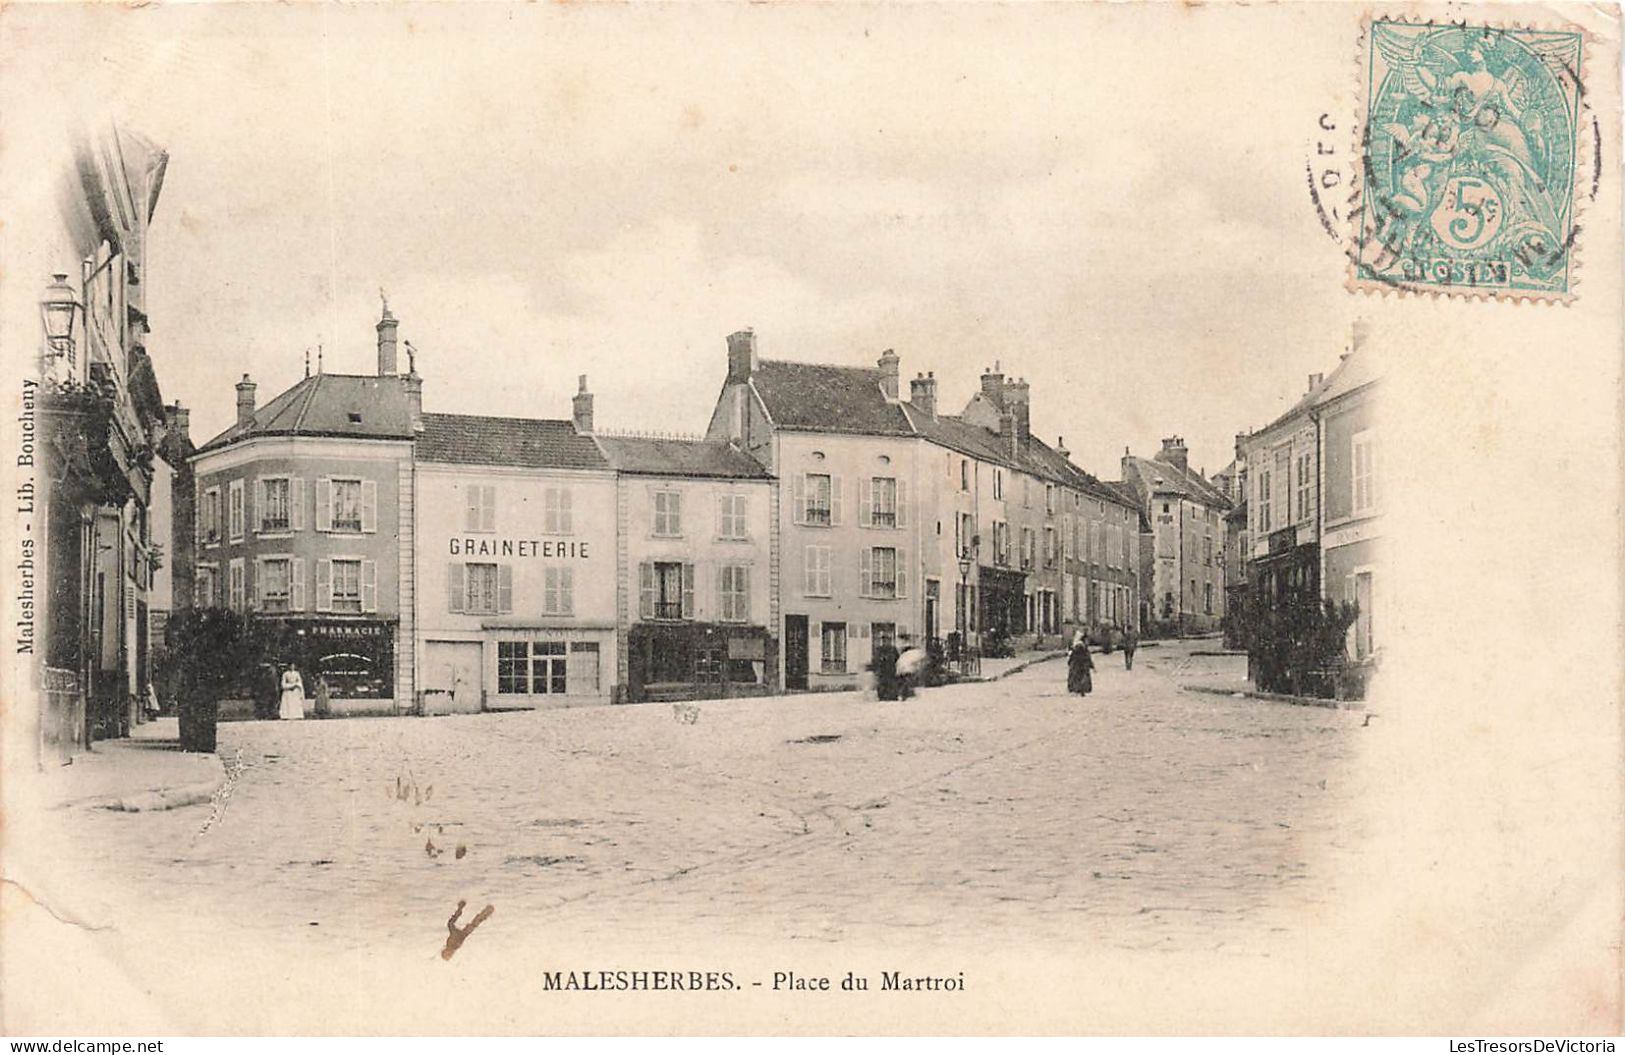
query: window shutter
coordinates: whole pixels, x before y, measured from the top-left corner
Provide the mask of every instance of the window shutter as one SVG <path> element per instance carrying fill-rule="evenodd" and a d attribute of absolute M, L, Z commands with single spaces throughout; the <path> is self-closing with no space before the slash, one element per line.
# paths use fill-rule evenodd
<path fill-rule="evenodd" d="M 289 608 L 294 611 L 303 611 L 305 607 L 305 563 L 304 558 L 295 557 L 290 562 L 290 573 Z"/>
<path fill-rule="evenodd" d="M 695 565 L 685 562 L 682 566 L 682 618 L 691 619 L 695 618 Z"/>
<path fill-rule="evenodd" d="M 377 565 L 375 560 L 363 560 L 361 569 L 362 587 L 362 607 L 364 612 L 377 612 Z"/>
<path fill-rule="evenodd" d="M 796 474 L 792 479 L 792 519 L 794 524 L 804 524 L 806 520 L 807 480 L 806 474 Z"/>
<path fill-rule="evenodd" d="M 262 525 L 255 515 L 255 511 L 265 509 L 265 481 L 263 477 L 255 477 L 251 488 L 246 488 L 245 501 L 245 531 L 251 533 L 257 532 L 261 529 Z"/>
<path fill-rule="evenodd" d="M 730 533 L 729 527 L 730 495 L 722 494 L 717 497 L 717 520 L 716 535 L 720 538 L 729 537 Z"/>
<path fill-rule="evenodd" d="M 559 531 L 564 534 L 573 534 L 573 523 L 572 490 L 566 487 L 559 490 Z"/>
<path fill-rule="evenodd" d="M 512 613 L 513 608 L 513 587 L 512 566 L 508 564 L 499 564 L 498 569 L 498 612 L 502 614 Z"/>
<path fill-rule="evenodd" d="M 261 595 L 264 581 L 263 568 L 263 558 L 258 558 L 245 564 L 244 570 L 246 591 L 248 599 L 248 607 L 255 612 L 263 607 L 263 599 Z M 248 571 L 251 567 L 254 572 L 250 583 Z"/>
<path fill-rule="evenodd" d="M 573 575 L 574 569 L 569 567 L 560 568 L 560 614 L 568 615 L 573 614 Z"/>
<path fill-rule="evenodd" d="M 447 589 L 447 611 L 451 613 L 460 613 L 464 611 L 466 591 L 465 582 L 465 567 L 461 562 L 448 562 Z"/>
<path fill-rule="evenodd" d="M 844 496 L 843 492 L 844 484 L 844 478 L 837 476 L 831 476 L 831 501 L 830 522 L 832 526 L 838 526 L 842 523 Z"/>
<path fill-rule="evenodd" d="M 471 532 L 480 530 L 480 492 L 481 488 L 477 485 L 470 484 L 465 486 L 465 530 Z"/>
<path fill-rule="evenodd" d="M 873 591 L 873 550 L 866 546 L 859 550 L 859 595 L 863 597 L 870 597 Z"/>
<path fill-rule="evenodd" d="M 293 531 L 303 530 L 303 513 L 304 509 L 303 482 L 301 477 L 294 476 L 289 478 L 288 491 L 288 501 L 289 529 Z"/>
<path fill-rule="evenodd" d="M 815 547 L 807 546 L 804 550 L 804 572 L 803 595 L 808 596 L 814 595 L 815 575 Z"/>
<path fill-rule="evenodd" d="M 655 589 L 653 567 L 651 562 L 646 561 L 639 564 L 639 612 L 640 618 L 648 619 L 654 617 Z"/>
<path fill-rule="evenodd" d="M 317 479 L 315 493 L 315 530 L 322 532 L 330 532 L 332 528 L 332 487 L 330 478 L 322 477 Z"/>
<path fill-rule="evenodd" d="M 717 619 L 726 619 L 730 617 L 731 613 L 729 609 L 727 594 L 727 585 L 731 570 L 729 565 L 719 564 L 716 568 L 715 614 Z"/>
<path fill-rule="evenodd" d="M 316 597 L 315 610 L 319 612 L 326 612 L 332 609 L 332 570 L 331 561 L 327 559 L 322 559 L 317 562 L 315 582 L 316 588 Z"/>
<path fill-rule="evenodd" d="M 481 514 L 481 528 L 485 531 L 495 531 L 495 486 L 485 486 L 481 488 L 482 501 Z"/>
<path fill-rule="evenodd" d="M 873 480 L 869 477 L 861 477 L 859 483 L 859 500 L 858 511 L 859 525 L 863 527 L 871 527 L 873 523 Z"/>
<path fill-rule="evenodd" d="M 372 533 L 377 531 L 377 483 L 373 480 L 363 480 L 362 485 L 362 511 L 361 516 L 363 533 Z"/>
<path fill-rule="evenodd" d="M 741 621 L 745 621 L 749 618 L 751 603 L 750 580 L 750 570 L 748 566 L 738 566 L 735 571 L 735 586 L 738 597 L 736 610 L 733 614 L 735 618 Z"/>
<path fill-rule="evenodd" d="M 896 597 L 905 599 L 908 595 L 908 574 L 906 557 L 904 551 L 898 549 L 896 557 Z"/>
<path fill-rule="evenodd" d="M 194 536 L 195 544 L 201 546 L 205 541 L 204 520 L 204 512 L 207 493 L 198 494 L 193 504 Z"/>
<path fill-rule="evenodd" d="M 908 526 L 908 514 L 907 481 L 900 477 L 896 480 L 896 525 L 900 528 Z"/>

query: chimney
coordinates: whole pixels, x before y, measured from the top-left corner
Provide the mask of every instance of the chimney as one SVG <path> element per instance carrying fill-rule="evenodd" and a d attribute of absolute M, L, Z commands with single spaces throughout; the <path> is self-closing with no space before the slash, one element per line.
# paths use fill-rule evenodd
<path fill-rule="evenodd" d="M 1006 439 L 1006 448 L 1009 452 L 1012 459 L 1018 459 L 1021 452 L 1021 443 L 1016 424 L 1016 415 L 1009 409 L 1004 409 L 1000 415 L 1000 435 Z"/>
<path fill-rule="evenodd" d="M 1064 459 L 1070 459 L 1070 451 L 1065 447 L 1064 440 L 1064 436 L 1058 436 L 1055 451 Z"/>
<path fill-rule="evenodd" d="M 1183 472 L 1188 471 L 1188 453 L 1183 439 L 1178 436 L 1173 436 L 1162 439 L 1162 449 L 1155 459 L 1174 466 Z"/>
<path fill-rule="evenodd" d="M 583 374 L 579 376 L 579 389 L 572 401 L 574 427 L 579 434 L 589 434 L 593 432 L 593 397 L 587 386 L 587 375 Z"/>
<path fill-rule="evenodd" d="M 1004 376 L 1000 370 L 997 360 L 992 367 L 986 369 L 981 377 L 981 393 L 997 407 L 1003 407 L 1004 385 Z"/>
<path fill-rule="evenodd" d="M 915 408 L 934 420 L 936 416 L 936 403 L 937 383 L 934 377 L 934 371 L 919 375 L 911 381 L 911 402 Z"/>
<path fill-rule="evenodd" d="M 252 419 L 255 411 L 256 393 L 256 385 L 250 378 L 249 374 L 245 373 L 241 381 L 236 384 L 237 400 L 237 421 L 239 426 L 247 425 Z"/>
<path fill-rule="evenodd" d="M 423 414 L 422 403 L 423 380 L 414 369 L 404 378 L 404 382 L 412 425 L 414 432 L 422 432 L 424 427 L 422 418 Z"/>
<path fill-rule="evenodd" d="M 748 381 L 758 363 L 755 337 L 752 329 L 747 328 L 728 335 L 728 372 L 727 381 L 731 383 Z"/>
<path fill-rule="evenodd" d="M 888 349 L 879 357 L 878 364 L 881 376 L 880 386 L 888 402 L 897 402 L 899 398 L 899 358 L 893 349 Z"/>
<path fill-rule="evenodd" d="M 1235 456 L 1238 462 L 1244 459 L 1246 442 L 1250 437 L 1250 432 L 1236 432 L 1235 439 Z"/>
<path fill-rule="evenodd" d="M 1306 391 L 1311 392 L 1322 383 L 1325 374 L 1317 372 L 1308 375 L 1307 387 Z"/>
<path fill-rule="evenodd" d="M 378 376 L 392 376 L 397 374 L 397 334 L 398 322 L 390 310 L 386 301 L 383 306 L 381 320 L 376 324 L 377 341 Z"/>
<path fill-rule="evenodd" d="M 1030 386 L 1023 378 L 1011 381 L 1005 387 L 1005 405 L 1013 414 L 1015 431 L 1020 447 L 1025 451 L 1030 435 Z"/>

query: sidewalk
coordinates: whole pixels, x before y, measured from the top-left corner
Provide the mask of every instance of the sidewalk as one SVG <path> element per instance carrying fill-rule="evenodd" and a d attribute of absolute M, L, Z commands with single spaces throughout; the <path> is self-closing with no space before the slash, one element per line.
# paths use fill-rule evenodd
<path fill-rule="evenodd" d="M 162 810 L 208 802 L 226 777 L 223 765 L 216 755 L 181 752 L 178 742 L 178 719 L 169 716 L 137 727 L 129 739 L 97 741 L 92 751 L 75 754 L 70 764 L 50 767 L 36 775 L 39 801 L 46 808 L 86 807 L 130 811 Z"/>
<path fill-rule="evenodd" d="M 965 682 L 987 682 L 996 681 L 1016 674 L 1035 664 L 1067 655 L 1065 650 L 1046 650 L 1038 652 L 1029 652 L 1010 657 L 996 658 L 982 658 L 980 665 L 980 674 L 960 679 Z"/>
<path fill-rule="evenodd" d="M 1365 710 L 1364 702 L 1292 695 L 1258 690 L 1247 677 L 1245 652 L 1210 650 L 1196 650 L 1171 672 L 1182 690 L 1227 696 L 1333 709 Z"/>

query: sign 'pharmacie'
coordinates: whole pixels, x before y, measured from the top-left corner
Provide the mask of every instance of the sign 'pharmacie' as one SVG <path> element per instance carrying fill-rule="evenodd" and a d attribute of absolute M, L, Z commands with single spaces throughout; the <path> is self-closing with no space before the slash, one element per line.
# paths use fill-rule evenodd
<path fill-rule="evenodd" d="M 507 557 L 561 559 L 589 559 L 589 542 L 576 540 L 492 539 L 469 537 L 462 538 L 453 537 L 448 540 L 450 556 L 477 557 Z"/>

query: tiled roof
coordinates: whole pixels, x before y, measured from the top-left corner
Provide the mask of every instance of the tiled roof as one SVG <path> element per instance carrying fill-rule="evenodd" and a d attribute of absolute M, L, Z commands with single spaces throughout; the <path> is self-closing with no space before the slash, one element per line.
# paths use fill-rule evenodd
<path fill-rule="evenodd" d="M 609 469 L 609 465 L 590 436 L 577 433 L 571 421 L 493 417 L 458 414 L 425 413 L 417 447 L 418 460 L 439 463 L 563 469 Z"/>
<path fill-rule="evenodd" d="M 796 362 L 761 360 L 751 372 L 751 382 L 777 428 L 789 430 L 877 435 L 909 435 L 913 431 L 900 405 L 888 401 L 880 388 L 881 374 L 879 369 Z"/>
<path fill-rule="evenodd" d="M 391 376 L 317 374 L 305 378 L 257 409 L 248 423 L 235 424 L 199 448 L 207 451 L 251 436 L 274 435 L 332 436 L 381 439 L 410 439 L 413 434 L 410 411 L 403 378 Z"/>
<path fill-rule="evenodd" d="M 987 462 L 1004 466 L 1073 488 L 1104 500 L 1136 507 L 1137 503 L 1063 457 L 1036 437 L 1030 436 L 1027 446 L 1018 454 L 1014 454 L 1006 437 L 952 415 L 930 416 L 910 406 L 910 416 L 920 435 L 931 441 Z"/>
<path fill-rule="evenodd" d="M 701 441 L 599 435 L 594 439 L 611 465 L 619 471 L 631 474 L 741 479 L 770 479 L 770 474 L 758 462 L 731 444 Z"/>
<path fill-rule="evenodd" d="M 1130 456 L 1129 460 L 1138 471 L 1148 489 L 1154 489 L 1159 493 L 1175 493 L 1187 495 L 1204 504 L 1227 510 L 1232 503 L 1222 492 L 1198 473 L 1188 469 L 1182 470 L 1171 462 Z M 1163 481 L 1160 486 L 1152 482 L 1159 478 Z"/>
<path fill-rule="evenodd" d="M 1317 407 L 1381 378 L 1375 356 L 1368 348 L 1360 348 L 1346 355 L 1335 370 L 1317 392 L 1315 402 Z"/>

